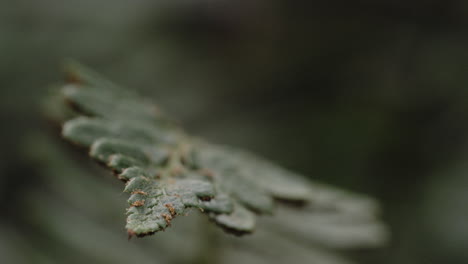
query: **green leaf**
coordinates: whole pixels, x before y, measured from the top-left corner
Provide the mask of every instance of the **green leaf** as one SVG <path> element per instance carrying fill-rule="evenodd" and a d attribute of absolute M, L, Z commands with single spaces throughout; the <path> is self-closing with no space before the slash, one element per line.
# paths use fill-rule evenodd
<path fill-rule="evenodd" d="M 65 85 L 62 92 L 66 102 L 79 113 L 79 116 L 64 123 L 62 133 L 64 138 L 75 144 L 89 149 L 89 156 L 108 167 L 122 180 L 126 182 L 125 192 L 130 194 L 126 228 L 130 235 L 144 236 L 167 228 L 175 217 L 187 214 L 191 208 L 196 208 L 206 213 L 211 220 L 228 231 L 238 234 L 250 233 L 255 229 L 257 214 L 275 215 L 277 201 L 288 201 L 300 204 L 310 204 L 314 207 L 330 207 L 339 212 L 361 205 L 362 201 L 352 202 L 343 208 L 337 206 L 336 200 L 342 192 L 322 186 L 314 185 L 302 177 L 248 152 L 225 146 L 215 145 L 189 136 L 172 120 L 161 113 L 156 106 L 131 91 L 119 87 L 78 64 L 71 64 L 68 68 L 71 82 Z M 365 207 L 362 212 L 373 211 Z M 284 214 L 281 219 L 289 217 Z"/>

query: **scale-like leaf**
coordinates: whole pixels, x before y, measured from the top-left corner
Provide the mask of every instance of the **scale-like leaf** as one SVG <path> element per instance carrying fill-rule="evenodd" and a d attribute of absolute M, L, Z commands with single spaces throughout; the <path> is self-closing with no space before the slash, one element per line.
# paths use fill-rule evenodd
<path fill-rule="evenodd" d="M 276 201 L 281 200 L 324 206 L 333 205 L 340 191 L 315 186 L 301 177 L 253 154 L 230 147 L 211 144 L 189 136 L 170 119 L 161 113 L 156 106 L 130 91 L 119 87 L 78 64 L 71 64 L 68 69 L 70 82 L 63 87 L 63 97 L 81 115 L 64 123 L 62 133 L 66 139 L 80 146 L 88 148 L 91 157 L 110 168 L 120 179 L 126 182 L 125 192 L 130 193 L 127 223 L 127 229 L 130 235 L 144 236 L 164 229 L 170 225 L 173 218 L 179 215 L 187 214 L 190 208 L 197 208 L 205 212 L 214 222 L 237 235 L 254 231 L 257 214 L 274 214 Z M 316 193 L 325 193 L 325 196 L 318 197 Z"/>

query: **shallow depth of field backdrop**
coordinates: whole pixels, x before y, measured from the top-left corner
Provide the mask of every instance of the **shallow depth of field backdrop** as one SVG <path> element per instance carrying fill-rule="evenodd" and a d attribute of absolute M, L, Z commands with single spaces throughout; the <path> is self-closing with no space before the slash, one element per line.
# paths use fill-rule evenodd
<path fill-rule="evenodd" d="M 12 1 L 0 0 L 0 237 L 0 263 L 15 263 L 15 252 L 40 252 L 46 249 L 47 231 L 28 214 L 39 208 L 54 212 L 54 203 L 32 203 L 31 207 L 24 207 L 25 201 L 49 184 L 44 172 L 30 158 L 47 149 L 47 142 L 37 144 L 38 134 L 53 133 L 39 110 L 47 95 L 62 78 L 60 66 L 64 59 L 73 58 L 95 69 L 116 82 L 147 95 L 178 120 L 192 133 L 209 139 L 250 149 L 281 164 L 318 180 L 374 196 L 382 202 L 385 221 L 390 225 L 392 240 L 388 247 L 370 252 L 369 263 L 468 263 L 468 148 L 468 2 L 460 0 L 403 1 L 397 0 L 267 1 L 211 0 L 62 1 L 54 0 L 30 1 Z M 66 248 L 60 255 L 77 254 L 73 248 Z"/>

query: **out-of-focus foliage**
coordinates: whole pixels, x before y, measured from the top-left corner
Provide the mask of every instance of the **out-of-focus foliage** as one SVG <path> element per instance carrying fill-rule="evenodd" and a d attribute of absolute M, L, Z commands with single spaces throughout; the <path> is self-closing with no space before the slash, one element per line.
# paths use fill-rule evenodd
<path fill-rule="evenodd" d="M 24 138 L 45 128 L 36 102 L 48 92 L 48 85 L 61 78 L 57 67 L 70 56 L 90 65 L 114 80 L 153 98 L 170 113 L 181 121 L 191 134 L 252 150 L 288 168 L 295 168 L 302 174 L 349 189 L 377 196 L 383 202 L 385 218 L 391 226 L 392 242 L 386 249 L 359 258 L 361 263 L 425 264 L 429 262 L 466 263 L 466 213 L 462 203 L 468 199 L 464 188 L 468 173 L 464 166 L 468 130 L 466 102 L 468 42 L 466 33 L 468 6 L 465 0 L 441 1 L 356 0 L 306 1 L 190 1 L 99 1 L 20 0 L 0 2 L 0 120 L 2 125 L 0 131 L 0 193 L 2 200 L 1 250 L 9 260 L 35 258 L 33 262 L 45 263 L 60 259 L 55 248 L 62 248 L 61 258 L 70 255 L 81 256 L 80 251 L 49 232 L 44 232 L 24 206 L 27 194 L 40 190 L 54 201 L 62 202 L 61 186 L 49 179 L 48 173 L 23 157 L 25 152 L 37 151 L 40 157 L 47 156 L 50 147 L 33 148 Z M 119 198 L 113 217 L 97 218 L 85 216 L 89 223 L 106 228 L 113 234 L 120 235 L 124 196 L 111 196 L 120 190 L 117 184 L 105 197 Z M 80 229 L 71 216 L 64 225 L 68 232 Z M 102 187 L 112 185 L 113 179 L 92 176 L 92 181 L 102 182 Z M 86 208 L 100 212 L 94 198 L 87 201 Z M 57 175 L 69 175 L 69 168 L 63 168 Z M 97 241 L 93 232 L 79 232 Z M 37 208 L 52 209 L 39 200 Z M 181 217 L 175 221 L 173 233 L 180 226 Z M 65 209 L 79 210 L 65 201 Z M 96 175 L 87 171 L 77 177 Z M 89 262 L 99 262 L 91 255 Z M 132 239 L 131 244 L 143 242 Z"/>

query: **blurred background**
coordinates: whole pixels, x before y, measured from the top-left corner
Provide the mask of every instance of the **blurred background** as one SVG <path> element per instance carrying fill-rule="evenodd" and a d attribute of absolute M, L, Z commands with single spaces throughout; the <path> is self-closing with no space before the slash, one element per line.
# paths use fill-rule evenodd
<path fill-rule="evenodd" d="M 82 162 L 66 161 L 55 139 L 59 132 L 50 126 L 40 109 L 50 92 L 55 90 L 63 78 L 61 68 L 64 59 L 73 58 L 102 73 L 110 79 L 154 99 L 165 111 L 177 119 L 192 133 L 216 142 L 231 144 L 251 150 L 313 179 L 374 196 L 382 202 L 384 218 L 392 231 L 392 242 L 385 248 L 372 251 L 360 263 L 468 263 L 468 150 L 468 2 L 461 0 L 320 0 L 316 1 L 190 0 L 150 0 L 14 1 L 0 0 L 0 197 L 0 262 L 8 263 L 126 263 L 151 259 L 147 253 L 165 255 L 154 251 L 151 240 L 127 243 L 123 229 L 125 197 L 119 193 L 122 184 L 109 177 L 83 158 Z M 105 190 L 96 201 L 82 193 Z M 123 253 L 132 249 L 133 255 Z"/>

